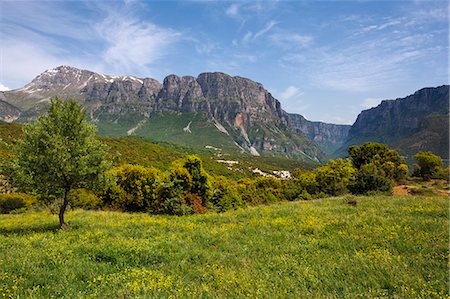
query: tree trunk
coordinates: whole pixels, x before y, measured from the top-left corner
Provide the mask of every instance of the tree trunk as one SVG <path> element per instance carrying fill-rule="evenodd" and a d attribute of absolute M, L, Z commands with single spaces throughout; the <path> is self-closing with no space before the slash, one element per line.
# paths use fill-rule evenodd
<path fill-rule="evenodd" d="M 64 214 L 68 204 L 68 197 L 70 192 L 70 188 L 66 188 L 68 189 L 65 189 L 64 199 L 62 205 L 60 209 L 59 216 L 60 227 L 62 230 L 66 230 L 68 227 L 64 220 Z"/>

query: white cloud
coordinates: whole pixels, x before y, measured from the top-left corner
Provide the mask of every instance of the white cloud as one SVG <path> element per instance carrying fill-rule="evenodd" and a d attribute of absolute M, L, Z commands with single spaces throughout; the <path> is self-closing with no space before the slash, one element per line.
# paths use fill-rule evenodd
<path fill-rule="evenodd" d="M 247 32 L 242 39 L 242 43 L 245 44 L 254 41 L 264 35 L 272 29 L 277 23 L 277 22 L 273 21 L 268 22 L 265 27 L 260 30 L 254 34 L 250 31 Z"/>
<path fill-rule="evenodd" d="M 295 49 L 304 48 L 310 45 L 313 39 L 310 35 L 303 35 L 295 33 L 282 32 L 278 32 L 272 35 L 271 34 L 270 39 L 274 44 L 279 46 L 285 49 Z"/>
<path fill-rule="evenodd" d="M 163 28 L 148 22 L 140 22 L 132 18 L 128 18 L 117 15 L 111 15 L 96 26 L 96 29 L 100 37 L 106 41 L 108 45 L 103 54 L 103 58 L 107 64 L 113 65 L 118 69 L 131 71 L 139 67 L 144 67 L 155 62 L 167 54 L 168 47 L 179 40 L 181 34 L 171 29 Z"/>
<path fill-rule="evenodd" d="M 76 12 L 72 11 L 60 1 L 38 3 L 10 2 L 1 3 L 3 9 L 8 10 L 8 14 L 4 14 L 0 20 L 2 31 L 1 56 L 2 83 L 11 88 L 17 88 L 21 87 L 43 71 L 64 64 L 105 73 L 122 74 L 150 75 L 149 66 L 169 54 L 173 44 L 182 38 L 182 34 L 171 29 L 158 26 L 149 22 L 144 22 L 134 13 L 133 3 L 111 5 L 105 6 L 98 3 L 82 3 L 84 11 L 89 15 L 83 18 Z"/>
<path fill-rule="evenodd" d="M 239 5 L 237 4 L 232 4 L 227 8 L 226 13 L 227 15 L 231 17 L 238 17 L 239 15 Z"/>
<path fill-rule="evenodd" d="M 49 42 L 46 47 L 44 44 L 35 43 L 33 39 L 28 41 L 24 40 L 19 40 L 8 38 L 2 41 L 2 69 L 3 83 L 13 88 L 17 88 L 21 87 L 30 81 L 35 77 L 46 69 L 52 68 L 61 64 L 70 64 L 64 58 L 60 58 L 59 49 Z"/>
<path fill-rule="evenodd" d="M 277 23 L 274 21 L 269 21 L 271 22 L 267 23 L 265 27 L 259 31 L 254 35 L 254 39 L 256 39 L 261 36 L 263 35 L 272 29 Z"/>
<path fill-rule="evenodd" d="M 303 93 L 300 90 L 300 89 L 294 86 L 289 86 L 282 92 L 279 95 L 280 100 L 286 101 L 291 99 L 300 97 Z"/>
<path fill-rule="evenodd" d="M 0 91 L 6 91 L 11 90 L 9 88 L 1 83 L 0 84 Z"/>
<path fill-rule="evenodd" d="M 383 100 L 380 98 L 367 98 L 363 100 L 363 102 L 359 105 L 362 107 L 366 109 L 373 108 L 371 107 L 375 107 Z"/>
<path fill-rule="evenodd" d="M 316 49 L 310 56 L 310 63 L 314 65 L 315 70 L 311 75 L 317 86 L 326 86 L 337 90 L 353 92 L 363 92 L 378 89 L 381 87 L 386 88 L 386 85 L 395 85 L 398 80 L 405 80 L 409 75 L 407 66 L 421 61 L 423 57 L 427 57 L 432 51 L 437 51 L 429 47 L 430 42 L 434 36 L 430 34 L 415 33 L 406 31 L 395 36 L 380 34 L 371 38 L 361 37 L 353 37 L 340 43 L 336 46 L 333 45 Z"/>

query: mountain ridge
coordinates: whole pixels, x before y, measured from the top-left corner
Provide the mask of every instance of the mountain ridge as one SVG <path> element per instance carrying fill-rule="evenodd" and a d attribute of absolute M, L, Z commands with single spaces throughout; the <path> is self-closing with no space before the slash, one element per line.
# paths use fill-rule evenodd
<path fill-rule="evenodd" d="M 449 84 L 436 87 L 429 87 L 423 88 L 410 95 L 403 98 L 384 100 L 377 106 L 363 111 L 359 114 L 357 119 L 348 132 L 348 137 L 344 144 L 335 154 L 335 156 L 344 156 L 348 146 L 365 142 L 372 141 L 385 143 L 401 152 L 411 160 L 411 156 L 418 151 L 431 151 L 447 159 L 449 154 Z"/>
<path fill-rule="evenodd" d="M 106 122 L 127 124 L 127 132 L 145 122 L 153 114 L 166 111 L 189 113 L 204 113 L 208 115 L 211 128 L 215 128 L 222 134 L 228 135 L 239 148 L 256 155 L 261 153 L 309 159 L 315 161 L 324 160 L 325 156 L 319 148 L 297 129 L 292 128 L 292 117 L 281 108 L 281 104 L 260 83 L 238 76 L 233 77 L 224 73 L 200 73 L 198 77 L 169 75 L 161 83 L 154 79 L 131 76 L 115 76 L 100 74 L 67 66 L 60 66 L 54 69 L 46 70 L 22 88 L 2 93 L 4 101 L 20 109 L 19 121 L 31 121 L 44 112 L 50 98 L 56 95 L 72 98 L 85 105 L 90 118 L 99 123 Z M 0 117 L 6 120 L 5 111 L 0 108 Z M 138 127 L 134 132 L 139 135 L 144 129 Z"/>

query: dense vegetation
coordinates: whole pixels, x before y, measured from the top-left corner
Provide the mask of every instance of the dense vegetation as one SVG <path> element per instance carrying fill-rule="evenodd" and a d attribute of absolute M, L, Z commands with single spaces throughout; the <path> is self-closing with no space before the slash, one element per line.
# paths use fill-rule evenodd
<path fill-rule="evenodd" d="M 16 156 L 13 164 L 21 171 L 6 169 L 7 181 L 0 184 L 4 190 L 13 190 L 27 192 L 36 196 L 37 201 L 56 210 L 60 194 L 65 194 L 59 216 L 63 218 L 66 203 L 73 208 L 113 210 L 131 212 L 147 212 L 155 214 L 183 215 L 211 211 L 223 212 L 231 209 L 283 201 L 305 200 L 330 196 L 337 196 L 349 193 L 366 195 L 375 194 L 392 194 L 393 186 L 407 177 L 408 169 L 403 158 L 395 151 L 383 144 L 371 142 L 349 148 L 349 159 L 332 160 L 314 170 L 307 164 L 293 171 L 291 178 L 281 180 L 267 173 L 262 176 L 250 177 L 235 167 L 241 161 L 234 161 L 226 167 L 215 161 L 218 157 L 214 155 L 201 157 L 170 149 L 134 138 L 102 139 L 109 147 L 109 155 L 115 166 L 106 171 L 102 171 L 108 163 L 99 159 L 104 156 L 101 142 L 92 138 L 92 127 L 87 125 L 85 137 L 71 136 L 74 131 L 69 129 L 79 123 L 84 125 L 84 116 L 79 105 L 69 101 L 64 104 L 59 100 L 53 102 L 48 116 L 41 117 L 37 123 L 26 127 L 24 140 L 15 145 Z M 442 160 L 431 153 L 417 153 L 414 175 L 427 179 L 448 176 L 448 169 L 442 169 Z M 2 210 L 6 212 L 15 211 L 10 207 L 15 205 L 19 211 L 30 206 L 29 195 L 18 195 L 13 199 L 0 201 L 0 206 L 5 205 Z M 83 149 L 82 139 L 89 135 L 89 150 Z M 14 142 L 11 136 L 5 135 L 3 146 Z M 58 116 L 51 126 L 43 127 L 54 115 Z M 69 189 L 65 184 L 70 177 L 77 178 L 77 182 L 70 181 Z M 211 172 L 204 170 L 203 161 L 207 161 Z M 242 177 L 229 175 L 230 172 L 241 173 Z M 92 175 L 85 173 L 87 168 L 94 171 Z M 252 164 L 259 161 L 249 159 Z M 64 130 L 64 121 L 68 129 Z M 34 152 L 42 153 L 36 156 Z M 98 183 L 92 184 L 95 179 Z"/>
<path fill-rule="evenodd" d="M 229 298 L 253 297 L 264 298 L 282 297 L 305 298 L 446 298 L 448 291 L 448 199 L 444 197 L 355 197 L 356 206 L 347 204 L 347 197 L 279 204 L 217 214 L 213 213 L 180 217 L 116 212 L 75 210 L 67 214 L 70 231 L 57 231 L 56 218 L 45 211 L 13 215 L 0 215 L 0 297 L 15 298 Z"/>
<path fill-rule="evenodd" d="M 314 169 L 314 165 L 282 158 L 223 156 L 214 149 L 191 155 L 189 149 L 150 143 L 138 138 L 93 138 L 93 126 L 86 126 L 78 106 L 68 109 L 79 113 L 53 112 L 63 119 L 73 117 L 76 121 L 45 127 L 46 117 L 23 130 L 20 125 L 0 124 L 0 156 L 4 177 L 0 176 L 0 215 L 0 227 L 0 298 L 90 298 L 232 297 L 251 297 L 340 298 L 344 297 L 443 298 L 448 294 L 447 271 L 448 201 L 436 194 L 448 194 L 448 168 L 444 169 L 440 158 L 428 152 L 418 152 L 412 178 L 408 176 L 408 166 L 398 153 L 383 144 L 369 143 L 349 148 L 349 159 L 332 160 Z M 55 217 L 42 207 L 49 207 L 52 213 L 64 211 L 61 204 L 62 193 L 70 209 L 66 219 L 70 229 L 64 232 L 58 230 Z M 282 179 L 271 174 L 273 170 L 289 170 L 291 177 Z M 392 197 L 393 185 L 397 191 L 423 196 Z M 75 180 L 68 190 L 63 183 L 73 175 Z M 263 169 L 262 175 L 252 173 L 255 168 Z M 71 130 L 72 125 L 82 125 L 77 131 Z M 331 196 L 341 196 L 328 199 L 312 200 Z M 103 149 L 103 142 L 108 148 L 108 155 Z"/>

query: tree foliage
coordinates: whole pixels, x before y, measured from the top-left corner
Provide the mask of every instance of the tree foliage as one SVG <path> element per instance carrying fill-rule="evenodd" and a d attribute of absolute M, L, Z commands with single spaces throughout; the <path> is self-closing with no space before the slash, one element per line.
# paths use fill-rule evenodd
<path fill-rule="evenodd" d="M 443 162 L 441 158 L 431 152 L 427 152 L 421 151 L 414 156 L 414 158 L 417 162 L 415 169 L 414 175 L 419 176 L 427 180 L 433 177 L 440 172 L 443 167 Z"/>
<path fill-rule="evenodd" d="M 368 195 L 373 192 L 374 193 L 380 192 L 385 193 L 391 193 L 392 189 L 393 181 L 387 176 L 383 170 L 378 167 L 373 163 L 369 163 L 361 166 L 361 168 L 356 172 L 355 176 L 355 180 L 349 185 L 349 189 L 351 193 L 357 194 L 361 194 Z"/>
<path fill-rule="evenodd" d="M 403 179 L 408 174 L 408 168 L 403 158 L 394 150 L 389 148 L 387 145 L 374 142 L 368 142 L 359 146 L 353 146 L 349 147 L 348 152 L 353 165 L 359 170 L 365 165 L 372 164 L 384 173 L 383 175 L 393 180 Z"/>
<path fill-rule="evenodd" d="M 148 168 L 138 165 L 125 164 L 111 169 L 105 174 L 111 178 L 111 182 L 103 197 L 106 203 L 113 208 L 125 211 L 142 211 L 153 212 L 158 211 L 158 206 L 159 194 L 162 182 L 161 181 L 161 173 L 155 168 Z"/>
<path fill-rule="evenodd" d="M 355 169 L 352 165 L 349 160 L 345 159 L 339 159 L 335 160 L 332 160 L 327 164 L 318 168 L 316 171 L 316 180 L 318 184 L 320 191 L 334 196 L 340 195 L 346 193 L 348 189 L 349 184 L 353 181 Z"/>
<path fill-rule="evenodd" d="M 81 105 L 69 100 L 64 101 L 57 97 L 51 100 L 51 105 L 46 115 L 40 117 L 35 123 L 25 126 L 23 140 L 16 145 L 16 156 L 9 168 L 9 178 L 15 186 L 22 190 L 30 191 L 38 194 L 41 200 L 57 199 L 63 197 L 59 215 L 61 229 L 65 229 L 64 214 L 69 201 L 69 194 L 72 189 L 86 187 L 98 181 L 102 173 L 110 165 L 105 160 L 106 150 L 104 145 L 95 138 L 95 126 L 87 122 Z"/>

